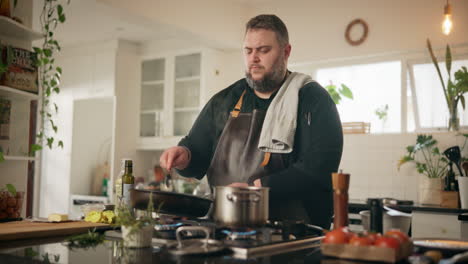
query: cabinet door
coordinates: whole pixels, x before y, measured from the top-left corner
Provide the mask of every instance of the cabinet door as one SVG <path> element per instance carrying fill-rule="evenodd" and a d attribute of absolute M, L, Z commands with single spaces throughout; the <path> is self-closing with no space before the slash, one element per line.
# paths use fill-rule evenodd
<path fill-rule="evenodd" d="M 175 56 L 174 102 L 174 131 L 174 135 L 179 136 L 186 135 L 189 131 L 195 120 L 200 110 L 201 79 L 200 75 L 201 61 L 201 53 L 196 53 L 194 54 Z"/>
<path fill-rule="evenodd" d="M 141 90 L 140 136 L 143 137 L 157 137 L 162 136 L 162 125 L 161 114 L 164 109 L 165 75 L 165 59 L 163 58 L 143 61 L 142 66 Z"/>

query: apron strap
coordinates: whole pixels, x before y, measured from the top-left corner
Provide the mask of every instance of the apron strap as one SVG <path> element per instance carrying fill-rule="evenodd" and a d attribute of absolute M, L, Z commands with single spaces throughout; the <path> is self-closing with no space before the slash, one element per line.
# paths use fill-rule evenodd
<path fill-rule="evenodd" d="M 265 152 L 263 161 L 262 162 L 260 166 L 263 167 L 264 167 L 269 163 L 271 155 L 271 152 Z"/>
<path fill-rule="evenodd" d="M 233 118 L 237 118 L 240 112 L 243 101 L 243 96 L 245 95 L 246 91 L 247 90 L 244 90 L 240 98 L 235 106 L 233 111 L 231 111 L 231 115 Z"/>

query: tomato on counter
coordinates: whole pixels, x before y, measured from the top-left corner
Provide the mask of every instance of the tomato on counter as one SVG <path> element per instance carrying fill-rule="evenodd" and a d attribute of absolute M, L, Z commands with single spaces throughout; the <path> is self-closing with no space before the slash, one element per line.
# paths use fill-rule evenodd
<path fill-rule="evenodd" d="M 376 240 L 374 245 L 378 247 L 392 248 L 399 251 L 401 243 L 400 242 L 397 238 L 389 236 L 382 236 Z"/>
<path fill-rule="evenodd" d="M 326 233 L 325 237 L 322 242 L 328 244 L 345 244 L 349 242 L 348 232 L 347 232 L 342 229 L 336 229 Z"/>
<path fill-rule="evenodd" d="M 373 241 L 367 236 L 359 236 L 355 235 L 357 236 L 352 237 L 349 242 L 350 245 L 361 246 L 369 246 L 373 244 Z"/>
<path fill-rule="evenodd" d="M 389 230 L 383 235 L 388 236 L 389 236 L 397 238 L 400 242 L 400 243 L 404 243 L 409 241 L 410 240 L 408 236 L 408 235 L 397 229 L 393 229 Z"/>

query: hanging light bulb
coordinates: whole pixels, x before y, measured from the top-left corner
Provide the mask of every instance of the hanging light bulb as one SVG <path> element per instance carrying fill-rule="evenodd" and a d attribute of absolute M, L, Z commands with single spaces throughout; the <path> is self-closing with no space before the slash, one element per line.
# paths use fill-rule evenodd
<path fill-rule="evenodd" d="M 451 13 L 451 6 L 448 2 L 448 0 L 444 8 L 444 20 L 442 24 L 442 30 L 445 35 L 449 35 L 451 31 L 453 23 L 452 24 Z"/>

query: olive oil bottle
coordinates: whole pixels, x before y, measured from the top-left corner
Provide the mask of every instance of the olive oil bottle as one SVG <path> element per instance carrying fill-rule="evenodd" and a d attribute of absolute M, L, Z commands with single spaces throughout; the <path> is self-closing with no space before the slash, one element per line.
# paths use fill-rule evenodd
<path fill-rule="evenodd" d="M 125 164 L 124 173 L 122 177 L 122 204 L 126 206 L 130 206 L 130 191 L 134 189 L 135 178 L 133 175 L 133 164 L 132 160 L 125 160 Z"/>

